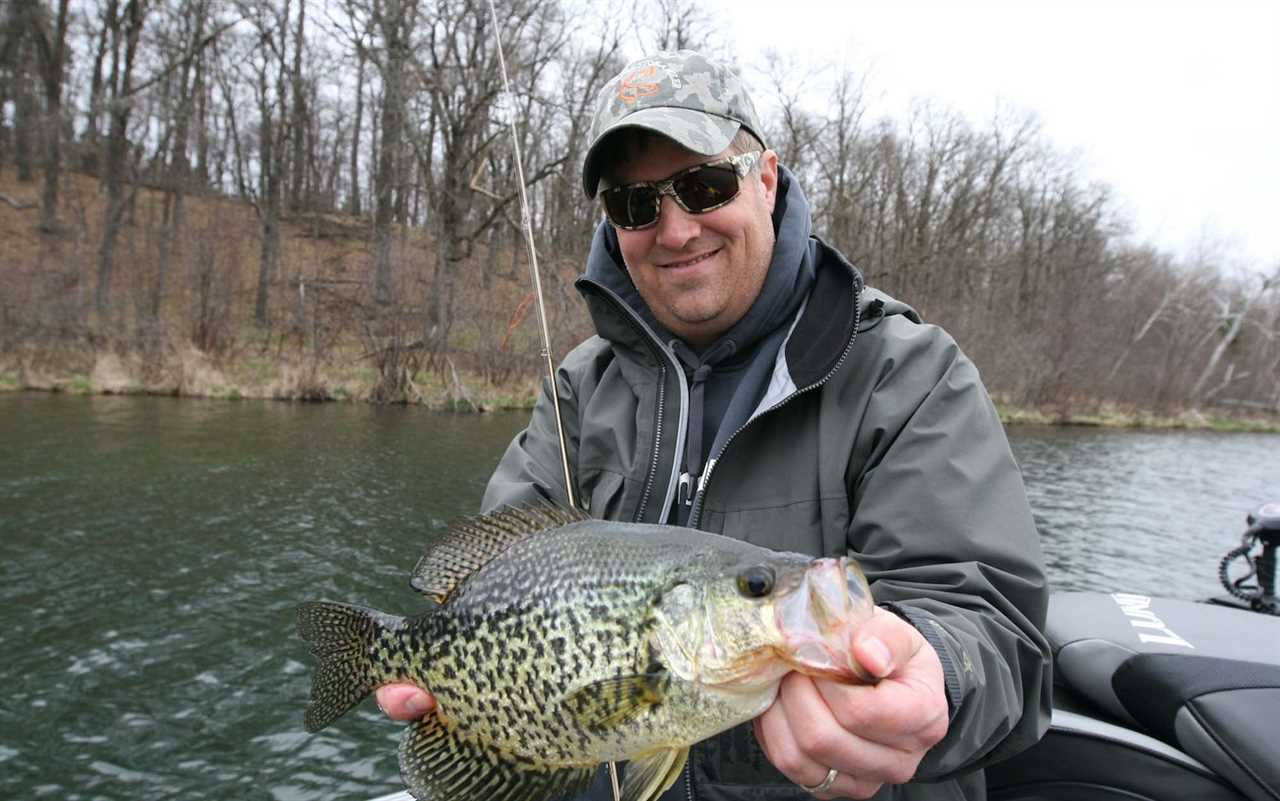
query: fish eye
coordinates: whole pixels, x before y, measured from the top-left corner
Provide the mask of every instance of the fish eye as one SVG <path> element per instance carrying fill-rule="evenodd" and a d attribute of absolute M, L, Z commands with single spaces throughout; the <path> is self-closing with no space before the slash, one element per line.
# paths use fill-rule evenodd
<path fill-rule="evenodd" d="M 757 565 L 746 569 L 737 576 L 737 586 L 739 593 L 745 597 L 752 597 L 757 598 L 767 596 L 773 591 L 775 584 L 775 574 L 773 568 L 763 565 Z"/>

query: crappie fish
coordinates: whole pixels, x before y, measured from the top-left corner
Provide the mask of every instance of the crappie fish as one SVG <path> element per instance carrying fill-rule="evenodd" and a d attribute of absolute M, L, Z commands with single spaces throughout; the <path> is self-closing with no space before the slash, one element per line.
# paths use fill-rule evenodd
<path fill-rule="evenodd" d="M 413 796 L 424 801 L 543 801 L 583 790 L 602 762 L 629 760 L 623 786 L 624 801 L 651 801 L 675 782 L 692 744 L 759 715 L 773 702 L 781 678 L 792 670 L 849 682 L 870 680 L 849 654 L 852 631 L 872 614 L 872 596 L 854 561 L 771 551 L 742 541 L 684 528 L 598 521 L 573 511 L 543 505 L 459 521 L 418 561 L 411 584 L 439 605 L 416 617 L 402 618 L 359 607 L 321 600 L 298 608 L 298 630 L 318 659 L 305 720 L 307 731 L 321 730 L 386 682 L 411 682 L 428 689 L 438 699 L 437 711 L 407 727 L 399 752 L 402 777 Z"/>

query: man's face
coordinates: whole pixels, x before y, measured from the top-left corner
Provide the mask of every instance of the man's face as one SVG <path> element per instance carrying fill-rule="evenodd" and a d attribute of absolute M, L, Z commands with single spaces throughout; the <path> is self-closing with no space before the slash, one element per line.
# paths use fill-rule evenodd
<path fill-rule="evenodd" d="M 615 229 L 629 275 L 650 310 L 666 328 L 694 347 L 706 347 L 744 316 L 761 290 L 771 262 L 775 237 L 771 221 L 777 186 L 777 154 L 766 149 L 755 172 L 741 179 L 741 191 L 733 201 L 718 209 L 698 215 L 685 212 L 670 195 L 662 195 L 658 223 L 642 230 Z M 616 184 L 662 180 L 681 170 L 726 157 L 728 151 L 712 158 L 693 153 L 662 137 L 651 137 L 611 171 Z"/>

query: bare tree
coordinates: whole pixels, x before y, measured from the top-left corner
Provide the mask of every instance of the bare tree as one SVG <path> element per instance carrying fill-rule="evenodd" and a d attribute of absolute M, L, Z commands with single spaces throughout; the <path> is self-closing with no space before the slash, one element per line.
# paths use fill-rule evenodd
<path fill-rule="evenodd" d="M 381 56 L 376 62 L 381 72 L 383 92 L 380 120 L 380 138 L 375 183 L 374 236 L 375 240 L 374 297 L 379 304 L 388 304 L 392 301 L 393 281 L 391 257 L 392 239 L 392 224 L 395 213 L 397 190 L 402 179 L 403 141 L 410 60 L 412 49 L 411 40 L 417 25 L 418 0 L 375 0 L 370 9 L 371 19 L 381 37 Z"/>
<path fill-rule="evenodd" d="M 1114 380 L 1120 369 L 1157 323 L 1169 319 L 1177 309 L 1178 305 L 1184 298 L 1196 279 L 1196 273 L 1188 271 L 1182 278 L 1174 283 L 1159 295 L 1159 299 L 1132 333 L 1126 337 L 1124 346 L 1114 361 L 1107 375 L 1108 382 Z M 1152 267 L 1168 270 L 1167 263 Z"/>
<path fill-rule="evenodd" d="M 39 127 L 44 156 L 41 229 L 49 234 L 57 231 L 57 204 L 62 162 L 62 101 L 64 70 L 67 57 L 68 0 L 57 0 L 57 8 L 51 12 L 37 0 L 11 0 L 8 17 L 0 47 L 0 64 L 12 64 L 13 57 L 23 50 L 22 39 L 27 40 L 35 52 L 43 91 L 44 106 Z M 19 101 L 23 116 L 28 117 L 24 126 L 22 149 L 27 152 L 21 167 L 30 175 L 29 141 L 30 121 L 35 107 L 24 80 Z"/>
<path fill-rule="evenodd" d="M 1220 311 L 1215 323 L 1217 341 L 1190 392 L 1192 401 L 1206 401 L 1230 382 L 1233 367 L 1229 364 L 1226 381 L 1210 392 L 1208 382 L 1214 376 L 1223 357 L 1239 336 L 1250 312 L 1259 301 L 1280 283 L 1280 267 L 1271 274 L 1261 279 L 1256 290 L 1241 299 L 1219 297 L 1217 301 Z"/>
<path fill-rule="evenodd" d="M 174 97 L 164 139 L 169 144 L 162 182 L 163 200 L 161 228 L 155 276 L 148 308 L 152 319 L 159 319 L 177 241 L 184 222 L 185 195 L 190 191 L 193 171 L 189 154 L 192 127 L 198 100 L 202 94 L 206 58 L 203 52 L 210 42 L 208 31 L 214 11 L 212 0 L 183 0 L 175 10 L 172 49 L 168 56 L 168 63 L 178 65 L 176 70 L 169 72 L 165 83 L 167 94 Z"/>
<path fill-rule="evenodd" d="M 39 123 L 34 85 L 35 78 L 30 67 L 35 63 L 31 16 L 39 9 L 29 0 L 9 0 L 4 10 L 3 26 L 0 30 L 0 71 L 5 77 L 4 83 L 5 93 L 12 99 L 14 110 L 13 135 L 13 159 L 17 169 L 19 181 L 34 181 L 33 144 Z"/>
<path fill-rule="evenodd" d="M 695 0 L 649 0 L 648 4 L 639 4 L 634 7 L 633 22 L 644 52 L 686 49 L 722 53 L 728 46 L 718 35 L 719 28 L 711 11 L 706 5 Z"/>
<path fill-rule="evenodd" d="M 358 217 L 361 213 L 360 182 L 360 159 L 361 133 L 363 122 L 363 110 L 365 87 L 365 72 L 367 60 L 365 48 L 357 44 L 357 77 L 355 93 L 355 106 L 349 155 L 349 194 L 347 204 L 347 212 Z"/>
<path fill-rule="evenodd" d="M 288 135 L 291 145 L 289 193 L 288 206 L 291 211 L 298 211 L 304 206 L 307 155 L 306 148 L 306 135 L 309 130 L 306 83 L 304 75 L 304 50 L 306 31 L 305 25 L 307 0 L 298 0 L 297 22 L 293 40 L 293 57 L 289 75 L 292 105 L 290 110 Z"/>
<path fill-rule="evenodd" d="M 127 135 L 130 118 L 136 99 L 134 95 L 134 68 L 138 53 L 138 45 L 148 10 L 147 0 L 127 0 L 122 11 L 115 0 L 109 0 L 106 22 L 111 43 L 111 69 L 107 83 L 109 91 L 108 114 L 110 124 L 104 161 L 104 181 L 107 193 L 107 202 L 101 244 L 98 252 L 95 306 L 99 316 L 104 316 L 109 309 L 115 248 L 124 219 L 128 146 Z"/>
<path fill-rule="evenodd" d="M 240 15 L 253 26 L 250 34 L 238 38 L 230 58 L 229 73 L 221 76 L 232 140 L 236 155 L 236 183 L 240 193 L 252 202 L 260 227 L 260 245 L 254 307 L 254 322 L 263 328 L 270 325 L 270 289 L 279 271 L 281 216 L 289 140 L 286 119 L 289 102 L 289 47 L 291 31 L 292 3 L 287 0 L 280 5 L 239 2 Z M 256 115 L 255 135 L 256 158 L 250 161 L 249 152 L 251 144 L 245 140 L 236 108 L 237 79 L 248 83 Z"/>

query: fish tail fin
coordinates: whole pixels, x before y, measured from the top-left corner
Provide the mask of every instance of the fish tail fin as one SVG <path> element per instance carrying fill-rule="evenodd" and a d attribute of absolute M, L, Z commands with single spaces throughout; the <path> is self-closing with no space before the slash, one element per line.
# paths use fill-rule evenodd
<path fill-rule="evenodd" d="M 304 603 L 297 611 L 297 629 L 299 636 L 309 644 L 318 664 L 314 672 L 310 699 L 304 717 L 305 729 L 310 732 L 319 731 L 349 711 L 381 684 L 410 678 L 404 660 L 379 661 L 375 655 L 403 654 L 401 631 L 405 620 L 362 607 L 326 601 Z"/>

